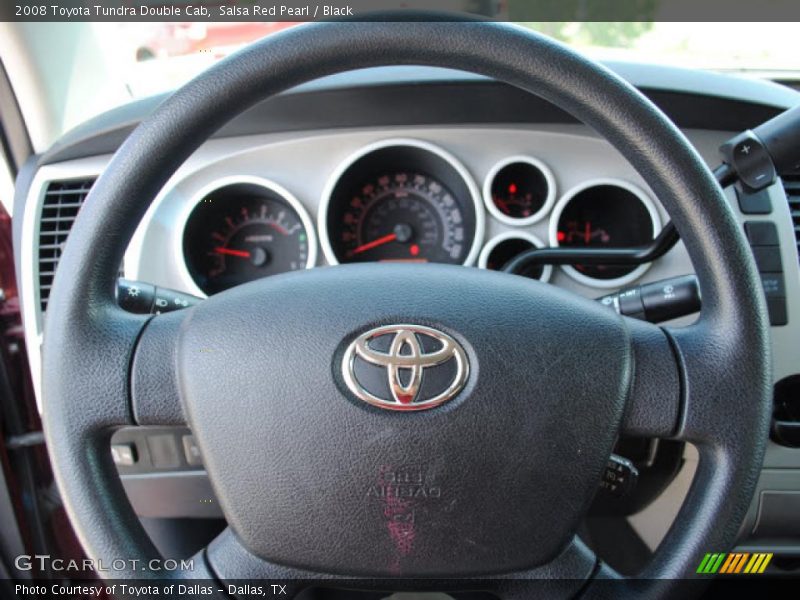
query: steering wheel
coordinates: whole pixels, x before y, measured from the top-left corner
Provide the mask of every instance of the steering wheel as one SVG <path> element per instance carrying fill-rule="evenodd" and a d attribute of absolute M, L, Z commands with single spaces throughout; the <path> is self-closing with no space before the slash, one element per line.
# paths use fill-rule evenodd
<path fill-rule="evenodd" d="M 144 563 L 159 556 L 127 502 L 109 453 L 110 432 L 125 425 L 190 425 L 229 528 L 194 558 L 194 571 L 170 573 L 173 578 L 341 580 L 344 587 L 443 590 L 489 590 L 503 599 L 604 594 L 611 579 L 616 592 L 665 597 L 685 586 L 705 553 L 730 548 L 754 492 L 768 434 L 771 377 L 767 319 L 754 262 L 720 187 L 686 138 L 650 101 L 607 69 L 542 36 L 502 23 L 416 23 L 308 24 L 265 39 L 224 60 L 182 88 L 145 120 L 118 150 L 93 188 L 66 244 L 47 311 L 43 377 L 44 420 L 47 445 L 69 517 L 88 555 L 105 561 L 132 557 Z M 637 169 L 666 207 L 695 266 L 704 301 L 698 321 L 684 328 L 664 328 L 618 316 L 599 304 L 536 281 L 483 270 L 441 265 L 350 265 L 270 277 L 219 294 L 190 309 L 153 318 L 125 313 L 114 303 L 114 282 L 124 251 L 149 204 L 180 164 L 226 121 L 269 96 L 312 79 L 346 70 L 392 64 L 434 65 L 483 74 L 546 98 L 601 133 Z M 697 445 L 700 458 L 693 484 L 675 522 L 644 571 L 635 579 L 622 577 L 596 558 L 575 532 L 592 499 L 613 444 L 620 434 L 678 439 Z M 355 394 L 346 372 L 355 342 L 374 343 L 374 327 L 407 337 L 394 354 L 399 371 L 445 347 L 463 370 L 443 402 L 427 410 L 385 410 Z M 110 574 L 118 578 L 164 577 L 164 573 L 126 567 Z M 415 331 L 434 332 L 427 351 Z M 393 383 L 408 392 L 409 384 L 400 374 Z"/>

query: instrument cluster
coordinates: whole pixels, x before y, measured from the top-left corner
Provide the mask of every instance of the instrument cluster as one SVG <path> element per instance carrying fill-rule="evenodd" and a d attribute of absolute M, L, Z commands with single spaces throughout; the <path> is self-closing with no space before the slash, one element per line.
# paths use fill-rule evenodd
<path fill-rule="evenodd" d="M 454 155 L 434 144 L 418 140 L 398 138 L 371 143 L 346 159 L 331 173 L 320 200 L 316 229 L 303 204 L 286 189 L 271 181 L 253 176 L 228 177 L 205 188 L 195 199 L 182 229 L 183 256 L 189 276 L 203 294 L 210 295 L 255 279 L 316 266 L 318 243 L 328 264 L 380 262 L 445 263 L 499 270 L 522 251 L 547 246 L 594 247 L 626 247 L 646 244 L 659 233 L 661 225 L 658 210 L 647 192 L 625 180 L 608 178 L 586 181 L 558 196 L 557 179 L 546 163 L 532 156 L 516 155 L 501 160 L 488 171 L 480 189 L 468 170 Z M 649 266 L 575 265 L 559 267 L 566 275 L 587 286 L 610 288 L 625 285 L 641 276 Z M 554 266 L 531 266 L 523 275 L 547 282 L 554 273 Z M 506 230 L 486 240 L 487 218 L 502 224 Z M 530 227 L 547 219 L 547 240 L 534 234 Z"/>

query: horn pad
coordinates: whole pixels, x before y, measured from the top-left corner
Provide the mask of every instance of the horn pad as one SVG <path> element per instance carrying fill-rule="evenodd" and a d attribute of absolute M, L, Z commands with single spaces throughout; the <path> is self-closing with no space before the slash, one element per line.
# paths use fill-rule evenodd
<path fill-rule="evenodd" d="M 632 358 L 628 330 L 614 311 L 539 282 L 477 269 L 439 265 L 416 266 L 360 264 L 271 277 L 221 293 L 194 308 L 181 331 L 178 353 L 182 399 L 212 482 L 230 525 L 248 550 L 272 562 L 324 573 L 370 576 L 475 576 L 512 572 L 549 562 L 571 539 L 595 491 L 618 430 L 631 378 Z"/>

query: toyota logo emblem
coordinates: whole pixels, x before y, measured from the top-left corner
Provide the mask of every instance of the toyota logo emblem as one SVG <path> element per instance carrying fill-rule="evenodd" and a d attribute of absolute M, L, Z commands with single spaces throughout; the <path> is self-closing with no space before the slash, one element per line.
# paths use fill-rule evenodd
<path fill-rule="evenodd" d="M 369 330 L 358 337 L 349 345 L 344 355 L 342 366 L 343 377 L 349 390 L 362 401 L 387 410 L 412 411 L 429 409 L 440 405 L 455 397 L 463 388 L 468 378 L 469 367 L 465 351 L 454 338 L 438 330 L 420 325 L 389 325 Z"/>

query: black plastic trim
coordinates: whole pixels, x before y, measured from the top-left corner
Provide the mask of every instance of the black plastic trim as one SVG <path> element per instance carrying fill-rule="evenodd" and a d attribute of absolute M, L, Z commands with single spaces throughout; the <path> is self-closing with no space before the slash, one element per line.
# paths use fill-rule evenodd
<path fill-rule="evenodd" d="M 498 124 L 574 124 L 578 121 L 549 102 L 506 84 L 487 80 L 460 82 L 432 82 L 358 86 L 345 88 L 287 92 L 260 103 L 223 126 L 213 137 L 219 138 L 320 129 L 425 125 Z M 738 131 L 756 126 L 782 112 L 784 108 L 711 96 L 640 88 L 643 92 L 680 127 L 725 131 Z M 169 96 L 161 95 L 134 102 L 99 116 L 65 134 L 38 162 L 43 165 L 115 152 L 135 127 Z"/>

